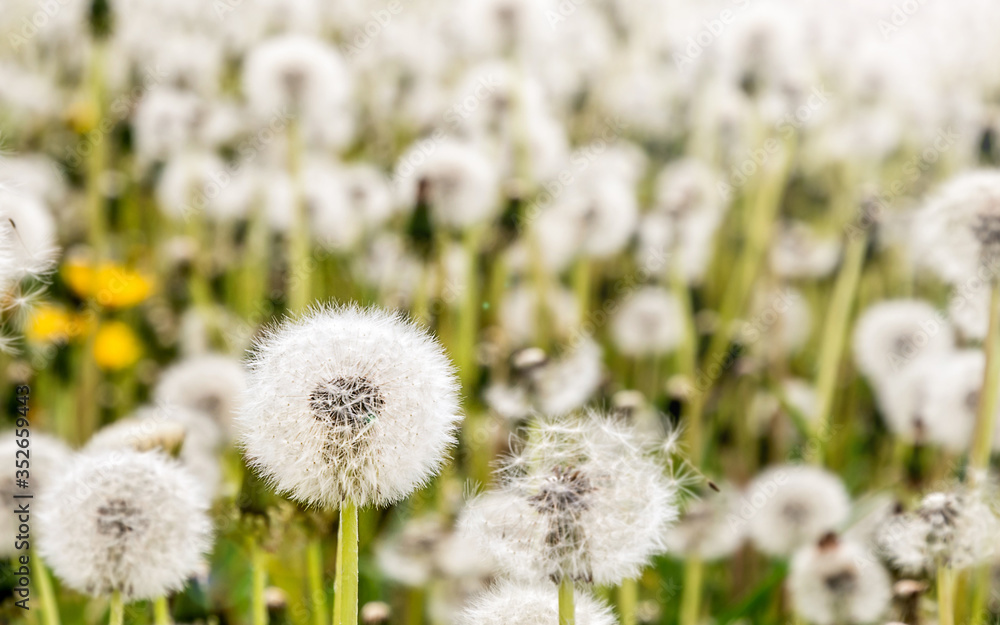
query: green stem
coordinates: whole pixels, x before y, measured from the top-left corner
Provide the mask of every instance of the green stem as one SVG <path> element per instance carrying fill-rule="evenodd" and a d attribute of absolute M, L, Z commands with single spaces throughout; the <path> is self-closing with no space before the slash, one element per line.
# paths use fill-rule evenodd
<path fill-rule="evenodd" d="M 124 621 L 124 603 L 119 591 L 114 591 L 110 601 L 110 612 L 109 625 L 123 625 Z"/>
<path fill-rule="evenodd" d="M 701 602 L 704 573 L 704 564 L 700 558 L 693 556 L 686 561 L 685 568 L 685 576 L 680 611 L 680 625 L 696 625 L 699 620 L 701 609 Z"/>
<path fill-rule="evenodd" d="M 102 130 L 105 108 L 104 44 L 97 44 L 93 49 L 90 80 L 90 96 L 93 104 L 96 108 L 96 123 L 91 131 L 92 140 L 91 151 L 86 160 L 85 183 L 85 201 L 88 224 L 89 241 L 94 259 L 97 263 L 107 255 L 107 222 L 105 212 L 104 196 L 101 187 L 101 177 L 107 166 L 109 136 Z"/>
<path fill-rule="evenodd" d="M 460 305 L 459 315 L 456 326 L 457 337 L 456 342 L 456 363 L 463 388 L 469 389 L 473 385 L 478 369 L 475 357 L 475 349 L 480 309 L 478 291 L 479 279 L 477 261 L 479 236 L 475 229 L 470 229 L 463 235 L 463 248 L 466 264 L 466 277 Z M 444 279 L 444 271 L 441 278 Z"/>
<path fill-rule="evenodd" d="M 319 538 L 312 538 L 307 545 L 307 564 L 309 583 L 309 589 L 313 615 L 314 625 L 326 625 L 327 608 L 325 591 L 323 581 L 323 556 L 322 543 Z"/>
<path fill-rule="evenodd" d="M 154 621 L 155 625 L 171 625 L 172 621 L 166 596 L 162 596 L 154 599 Z"/>
<path fill-rule="evenodd" d="M 296 121 L 292 119 L 288 128 L 289 172 L 295 195 L 292 220 L 288 234 L 288 307 L 293 312 L 300 312 L 306 309 L 310 302 L 312 262 L 310 258 L 309 226 L 307 222 L 306 206 L 302 188 L 301 171 L 302 140 L 300 130 Z"/>
<path fill-rule="evenodd" d="M 348 499 L 342 504 L 340 512 L 340 522 L 343 529 L 342 568 L 342 587 L 337 589 L 341 597 L 341 625 L 358 625 L 358 590 L 359 580 L 358 567 L 359 545 L 358 510 L 355 503 Z"/>
<path fill-rule="evenodd" d="M 680 372 L 690 383 L 690 392 L 684 404 L 682 414 L 685 431 L 687 449 L 695 466 L 700 466 L 702 453 L 702 395 L 696 387 L 698 338 L 697 330 L 695 325 L 693 305 L 689 288 L 685 283 L 676 263 L 670 272 L 670 280 L 673 294 L 677 299 L 683 312 L 684 336 L 677 350 L 678 368 Z"/>
<path fill-rule="evenodd" d="M 572 283 L 578 306 L 580 311 L 589 311 L 589 305 L 591 286 L 591 275 L 592 273 L 591 260 L 585 256 L 581 256 L 576 261 L 572 270 Z"/>
<path fill-rule="evenodd" d="M 710 372 L 728 362 L 724 357 L 732 339 L 731 328 L 734 320 L 742 313 L 769 246 L 776 216 L 780 205 L 788 175 L 788 165 L 791 160 L 791 147 L 786 144 L 783 154 L 779 155 L 780 162 L 760 173 L 763 177 L 747 200 L 750 204 L 745 216 L 746 241 L 733 274 L 736 278 L 735 284 L 727 287 L 722 299 L 717 329 L 712 339 L 703 362 L 703 371 Z M 706 387 L 695 391 L 699 395 L 706 396 L 715 380 L 706 378 Z M 696 400 L 703 404 L 705 397 Z"/>
<path fill-rule="evenodd" d="M 255 543 L 252 547 L 252 625 L 267 625 L 268 621 L 268 614 L 265 599 L 265 591 L 267 574 L 265 556 L 263 549 Z"/>
<path fill-rule="evenodd" d="M 823 464 L 829 437 L 830 415 L 853 306 L 862 271 L 865 252 L 867 244 L 867 236 L 859 235 L 851 238 L 846 248 L 844 261 L 834 287 L 833 297 L 827 312 L 819 354 L 819 367 L 817 377 L 817 399 L 815 419 L 813 430 L 813 460 L 819 464 Z"/>
<path fill-rule="evenodd" d="M 989 463 L 1000 393 L 1000 385 L 997 380 L 1000 376 L 1000 350 L 997 345 L 1000 338 L 1000 287 L 995 279 L 991 285 L 989 321 L 985 347 L 986 359 L 982 389 L 978 408 L 968 472 L 969 480 L 973 483 L 985 476 Z"/>
<path fill-rule="evenodd" d="M 939 625 L 954 625 L 954 594 L 955 582 L 954 573 L 945 567 L 939 567 L 937 577 L 938 620 Z"/>
<path fill-rule="evenodd" d="M 334 605 L 332 621 L 332 625 L 342 625 L 342 603 L 343 573 L 343 555 L 344 539 L 343 528 L 343 518 L 338 524 L 337 547 L 335 567 Z"/>
<path fill-rule="evenodd" d="M 52 581 L 47 568 L 42 561 L 37 555 L 33 554 L 36 563 L 36 582 L 41 602 L 43 619 L 44 625 L 60 625 L 60 618 L 57 600 L 56 599 Z"/>
<path fill-rule="evenodd" d="M 559 625 L 575 625 L 574 586 L 572 580 L 568 577 L 563 577 L 559 587 Z"/>
<path fill-rule="evenodd" d="M 972 592 L 972 598 L 970 610 L 970 625 L 984 625 L 987 621 L 989 614 L 987 606 L 990 597 L 992 568 L 990 564 L 983 564 L 973 569 L 971 573 L 971 580 L 973 585 Z"/>
<path fill-rule="evenodd" d="M 631 578 L 623 580 L 618 590 L 618 602 L 621 625 L 636 625 L 637 621 L 636 612 L 636 608 L 638 601 L 638 583 L 636 579 Z"/>

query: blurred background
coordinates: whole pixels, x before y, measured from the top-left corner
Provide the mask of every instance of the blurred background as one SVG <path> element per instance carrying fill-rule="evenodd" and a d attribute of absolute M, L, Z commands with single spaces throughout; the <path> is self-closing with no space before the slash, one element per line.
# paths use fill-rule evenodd
<path fill-rule="evenodd" d="M 650 439 L 683 445 L 696 502 L 710 480 L 740 507 L 743 487 L 768 464 L 816 461 L 838 476 L 856 501 L 854 519 L 892 499 L 910 503 L 935 482 L 959 477 L 972 430 L 948 421 L 979 404 L 966 396 L 916 428 L 877 383 L 900 369 L 886 363 L 887 350 L 908 363 L 908 344 L 891 344 L 892 323 L 851 343 L 858 316 L 882 300 L 921 300 L 928 308 L 907 319 L 931 341 L 948 336 L 947 350 L 977 349 L 987 332 L 989 280 L 948 282 L 930 270 L 920 209 L 939 184 L 966 171 L 996 166 L 1000 114 L 1000 4 L 984 1 L 836 0 L 4 0 L 0 9 L 0 350 L 0 399 L 13 426 L 16 384 L 31 384 L 31 426 L 80 449 L 103 427 L 178 403 L 214 416 L 222 433 L 218 445 L 189 459 L 202 478 L 215 484 L 216 547 L 204 570 L 170 605 L 175 622 L 249 623 L 246 536 L 262 537 L 267 547 L 271 622 L 312 623 L 315 606 L 332 601 L 332 590 L 310 593 L 304 571 L 309 557 L 332 579 L 332 553 L 306 552 L 310 536 L 328 534 L 335 517 L 304 510 L 249 481 L 226 424 L 238 408 L 243 356 L 263 326 L 318 302 L 362 302 L 405 311 L 440 337 L 459 369 L 467 418 L 453 460 L 435 484 L 392 509 L 363 512 L 361 586 L 365 622 L 447 623 L 494 572 L 453 534 L 464 500 L 491 482 L 491 467 L 529 416 L 601 407 L 635 423 Z M 770 557 L 739 539 L 708 561 L 696 582 L 683 549 L 657 559 L 638 583 L 637 600 L 622 613 L 615 590 L 597 589 L 627 623 L 790 623 L 785 556 Z M 57 587 L 64 624 L 101 622 L 106 606 Z M 932 370 L 899 393 L 906 399 L 931 379 L 983 381 L 979 373 Z M 7 575 L 1 620 L 42 623 L 14 609 Z M 129 622 L 151 622 L 151 610 L 130 607 Z"/>

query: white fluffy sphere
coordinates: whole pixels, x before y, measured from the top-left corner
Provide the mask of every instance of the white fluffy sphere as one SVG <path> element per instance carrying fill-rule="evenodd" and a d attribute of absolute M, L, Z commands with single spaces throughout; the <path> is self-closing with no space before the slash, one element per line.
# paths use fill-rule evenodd
<path fill-rule="evenodd" d="M 93 596 L 106 596 L 118 590 L 127 601 L 157 598 L 182 588 L 188 578 L 195 573 L 211 545 L 211 523 L 207 514 L 209 502 L 197 480 L 179 464 L 158 453 L 120 450 L 109 453 L 79 455 L 66 474 L 43 493 L 38 518 L 39 544 L 43 557 L 66 586 Z"/>
<path fill-rule="evenodd" d="M 236 423 L 249 461 L 281 491 L 306 504 L 335 507 L 347 498 L 359 505 L 385 506 L 404 497 L 435 475 L 453 442 L 460 418 L 455 371 L 439 343 L 425 331 L 392 312 L 352 307 L 321 307 L 269 330 L 258 342 L 250 361 L 249 389 Z"/>

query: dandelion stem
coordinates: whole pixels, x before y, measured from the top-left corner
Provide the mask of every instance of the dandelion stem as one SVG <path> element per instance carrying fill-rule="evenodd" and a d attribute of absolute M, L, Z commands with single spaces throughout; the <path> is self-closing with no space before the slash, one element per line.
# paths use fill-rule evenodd
<path fill-rule="evenodd" d="M 120 591 L 114 591 L 110 601 L 110 612 L 109 625 L 123 625 L 124 621 L 124 605 Z"/>
<path fill-rule="evenodd" d="M 997 344 L 1000 339 L 1000 287 L 995 279 L 991 285 L 990 307 L 988 329 L 985 345 L 986 360 L 982 390 L 979 403 L 969 464 L 968 479 L 973 483 L 982 476 L 984 476 L 989 463 L 991 447 L 993 439 L 1000 388 L 998 381 L 1000 377 L 1000 349 Z"/>
<path fill-rule="evenodd" d="M 311 273 L 312 267 L 309 257 L 310 250 L 306 206 L 302 185 L 301 170 L 302 138 L 298 123 L 293 119 L 288 126 L 289 173 L 294 190 L 294 201 L 292 219 L 288 234 L 288 266 L 287 281 L 289 309 L 294 312 L 302 312 L 309 305 L 312 279 Z"/>
<path fill-rule="evenodd" d="M 841 365 L 851 314 L 860 280 L 867 243 L 867 235 L 852 236 L 846 248 L 844 262 L 836 281 L 824 328 L 819 354 L 819 364 L 817 376 L 817 400 L 813 434 L 813 460 L 820 465 L 824 462 L 829 435 L 830 417 L 835 389 Z"/>
<path fill-rule="evenodd" d="M 342 552 L 342 587 L 336 589 L 341 596 L 341 608 L 342 612 L 341 625 L 357 625 L 358 619 L 358 586 L 359 582 L 358 567 L 359 546 L 358 519 L 358 510 L 355 503 L 348 499 L 341 505 L 340 516 L 340 522 L 342 529 L 343 543 Z"/>
<path fill-rule="evenodd" d="M 694 625 L 698 623 L 701 610 L 701 601 L 704 572 L 704 563 L 699 557 L 690 557 L 685 564 L 685 577 L 680 609 L 680 625 Z"/>
<path fill-rule="evenodd" d="M 319 538 L 313 537 L 307 545 L 307 563 L 310 598 L 313 614 L 314 625 L 326 625 L 327 608 L 325 591 L 323 583 L 323 554 L 322 543 Z"/>
<path fill-rule="evenodd" d="M 455 343 L 456 364 L 463 388 L 471 388 L 476 378 L 477 368 L 475 358 L 476 337 L 479 324 L 479 307 L 478 243 L 480 239 L 477 229 L 469 228 L 463 236 L 463 249 L 466 266 L 466 275 L 456 327 L 457 337 Z M 445 292 L 443 295 L 447 296 L 449 287 L 444 285 Z"/>
<path fill-rule="evenodd" d="M 60 619 L 59 611 L 51 578 L 46 566 L 42 562 L 36 554 L 35 558 L 37 571 L 36 581 L 39 595 L 42 607 L 43 621 L 44 625 L 60 625 Z"/>
<path fill-rule="evenodd" d="M 937 581 L 938 617 L 939 625 L 954 625 L 954 598 L 955 582 L 954 573 L 944 566 L 938 568 Z"/>
<path fill-rule="evenodd" d="M 559 625 L 575 625 L 574 586 L 572 580 L 568 577 L 563 577 L 560 583 L 559 590 Z"/>
<path fill-rule="evenodd" d="M 332 625 L 342 625 L 342 610 L 343 566 L 343 548 L 344 544 L 343 523 L 343 517 L 338 524 L 337 547 L 335 567 L 334 606 Z"/>
<path fill-rule="evenodd" d="M 620 620 L 621 625 L 636 625 L 636 607 L 638 600 L 638 583 L 636 579 L 630 578 L 622 581 L 618 591 L 618 601 Z"/>
<path fill-rule="evenodd" d="M 265 601 L 266 567 L 264 552 L 258 544 L 254 543 L 252 547 L 252 625 L 267 625 L 268 619 L 268 615 Z"/>
<path fill-rule="evenodd" d="M 171 625 L 172 621 L 167 600 L 165 596 L 161 596 L 154 600 L 154 621 L 155 625 Z"/>

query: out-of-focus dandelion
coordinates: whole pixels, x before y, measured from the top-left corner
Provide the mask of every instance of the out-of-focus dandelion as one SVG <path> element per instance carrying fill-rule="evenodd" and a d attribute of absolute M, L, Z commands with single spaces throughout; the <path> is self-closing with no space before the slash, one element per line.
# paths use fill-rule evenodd
<path fill-rule="evenodd" d="M 875 558 L 861 546 L 830 533 L 814 544 L 803 547 L 792 558 L 788 581 L 789 591 L 795 611 L 808 621 L 820 625 L 875 622 L 886 613 L 892 596 L 889 575 Z"/>
<path fill-rule="evenodd" d="M 78 456 L 68 471 L 47 488 L 40 501 L 43 505 L 38 518 L 41 553 L 61 580 L 75 590 L 94 596 L 110 596 L 112 600 L 112 625 L 121 625 L 123 602 L 160 598 L 181 588 L 189 576 L 194 574 L 211 546 L 211 523 L 207 515 L 208 499 L 193 477 L 178 464 L 155 452 L 118 451 L 105 454 L 86 454 Z"/>

